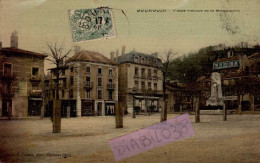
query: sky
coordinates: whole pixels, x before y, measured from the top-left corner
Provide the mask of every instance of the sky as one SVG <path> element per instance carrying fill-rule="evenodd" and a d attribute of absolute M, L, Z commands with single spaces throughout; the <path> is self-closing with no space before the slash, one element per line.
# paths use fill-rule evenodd
<path fill-rule="evenodd" d="M 86 50 L 96 51 L 109 57 L 111 51 L 120 50 L 122 46 L 126 46 L 126 52 L 130 52 L 134 49 L 144 53 L 149 53 L 158 52 L 161 58 L 170 48 L 180 56 L 190 52 L 196 52 L 199 48 L 222 43 L 228 45 L 233 45 L 242 42 L 247 42 L 250 44 L 259 44 L 260 32 L 260 24 L 259 20 L 260 10 L 260 0 L 216 0 L 212 1 L 206 0 L 164 0 L 160 1 L 156 0 L 0 0 L 0 39 L 3 43 L 3 47 L 10 47 L 10 35 L 15 29 L 18 33 L 19 41 L 19 48 L 39 52 L 48 51 L 46 42 L 57 42 L 64 45 L 68 50 L 75 45 L 77 45 Z M 68 14 L 68 9 L 84 9 L 101 7 L 102 6 L 108 6 L 113 8 L 113 19 L 116 31 L 116 38 L 77 43 L 73 43 Z M 137 12 L 138 9 L 164 9 L 168 11 L 164 12 L 156 13 L 151 12 L 143 13 Z M 215 12 L 187 12 L 187 10 L 214 10 Z M 215 11 L 216 10 L 239 10 L 239 12 L 227 13 Z M 51 66 L 46 62 L 45 69 Z M 186 12 L 178 12 L 175 10 L 186 10 Z M 121 10 L 123 10 L 127 17 L 123 14 Z"/>

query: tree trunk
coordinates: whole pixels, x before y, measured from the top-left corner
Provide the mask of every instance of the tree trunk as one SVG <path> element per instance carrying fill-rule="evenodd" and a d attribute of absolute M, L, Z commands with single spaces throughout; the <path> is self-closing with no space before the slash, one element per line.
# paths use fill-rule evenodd
<path fill-rule="evenodd" d="M 166 121 L 167 119 L 167 110 L 166 95 L 166 82 L 164 77 L 163 86 L 163 106 L 161 112 L 161 117 L 160 122 Z"/>
<path fill-rule="evenodd" d="M 115 107 L 115 114 L 116 114 L 115 118 L 116 124 L 116 128 L 123 128 L 123 120 L 124 108 L 122 106 L 121 102 L 116 102 Z"/>
<path fill-rule="evenodd" d="M 167 120 L 167 103 L 168 102 L 164 101 L 162 103 L 163 106 L 161 112 L 161 117 L 160 121 L 162 122 Z"/>
<path fill-rule="evenodd" d="M 7 101 L 7 106 L 8 116 L 8 120 L 11 120 L 12 114 L 12 108 L 9 101 L 8 103 Z"/>
<path fill-rule="evenodd" d="M 44 90 L 45 92 L 44 81 L 43 84 L 43 88 L 42 92 L 43 90 L 42 96 L 42 100 L 41 113 L 41 119 L 44 118 L 44 114 L 45 102 L 45 97 Z"/>
<path fill-rule="evenodd" d="M 60 133 L 61 131 L 61 108 L 60 110 L 61 106 L 61 100 L 59 100 L 55 99 L 53 102 L 53 133 Z"/>
<path fill-rule="evenodd" d="M 227 119 L 227 111 L 226 108 L 227 110 L 226 106 L 226 102 L 224 102 L 223 111 L 223 121 L 226 121 Z"/>
<path fill-rule="evenodd" d="M 239 96 L 239 111 L 238 109 L 240 116 L 242 113 L 242 104 L 243 98 L 243 94 Z"/>
<path fill-rule="evenodd" d="M 196 106 L 195 111 L 195 123 L 199 123 L 200 121 L 200 112 L 199 107 L 200 101 L 198 97 L 196 99 L 196 103 L 195 108 Z"/>
<path fill-rule="evenodd" d="M 56 88 L 56 100 L 53 101 L 53 133 L 60 133 L 61 131 L 61 101 L 59 99 L 59 67 L 57 67 L 56 74 L 57 79 Z"/>

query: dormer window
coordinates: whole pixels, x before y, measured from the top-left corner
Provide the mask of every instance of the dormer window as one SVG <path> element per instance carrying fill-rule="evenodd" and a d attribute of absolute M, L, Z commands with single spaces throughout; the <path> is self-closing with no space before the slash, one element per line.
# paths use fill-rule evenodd
<path fill-rule="evenodd" d="M 138 57 L 136 55 L 134 58 L 134 62 L 138 62 Z"/>
<path fill-rule="evenodd" d="M 144 58 L 141 58 L 141 63 L 144 63 Z"/>
<path fill-rule="evenodd" d="M 154 65 L 157 65 L 157 60 L 154 60 Z"/>

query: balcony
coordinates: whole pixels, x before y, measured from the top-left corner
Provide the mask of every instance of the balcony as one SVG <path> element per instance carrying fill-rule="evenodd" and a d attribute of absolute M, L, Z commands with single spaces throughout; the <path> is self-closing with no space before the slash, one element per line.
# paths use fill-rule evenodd
<path fill-rule="evenodd" d="M 115 88 L 115 84 L 110 83 L 108 84 L 107 85 L 107 89 L 110 90 L 114 90 Z"/>
<path fill-rule="evenodd" d="M 138 89 L 134 87 L 132 89 L 128 89 L 128 92 L 136 93 L 146 95 L 153 95 L 151 94 L 161 95 L 162 94 L 162 90 L 158 90 L 146 89 Z"/>
<path fill-rule="evenodd" d="M 35 81 L 40 82 L 42 78 L 40 75 L 32 75 L 31 73 L 30 80 L 30 81 L 37 82 Z"/>
<path fill-rule="evenodd" d="M 142 79 L 146 79 L 147 78 L 143 73 L 141 77 Z"/>
<path fill-rule="evenodd" d="M 152 80 L 152 76 L 151 75 L 149 76 L 148 74 L 147 78 L 148 80 Z"/>
<path fill-rule="evenodd" d="M 92 82 L 86 81 L 88 82 L 84 82 L 84 87 L 87 89 L 92 89 L 93 87 L 93 82 Z"/>
<path fill-rule="evenodd" d="M 158 76 L 152 76 L 153 81 L 154 80 L 158 80 Z"/>
<path fill-rule="evenodd" d="M 135 73 L 134 78 L 139 78 L 140 77 L 137 73 L 136 75 Z"/>
<path fill-rule="evenodd" d="M 51 83 L 50 85 L 49 83 L 49 88 L 52 89 L 56 89 L 57 88 L 57 84 L 55 83 Z M 65 83 L 66 84 L 62 83 L 59 83 L 59 88 L 67 88 L 67 84 Z"/>
<path fill-rule="evenodd" d="M 1 94 L 2 98 L 10 98 L 14 97 L 16 91 L 15 90 L 13 87 L 2 87 L 1 90 Z"/>
<path fill-rule="evenodd" d="M 42 97 L 42 90 L 32 90 L 29 92 L 29 96 L 32 97 Z"/>
<path fill-rule="evenodd" d="M 11 74 L 2 74 L 4 75 L 0 75 L 1 80 L 15 81 L 14 80 L 16 79 L 16 75 L 14 74 L 15 75 Z"/>

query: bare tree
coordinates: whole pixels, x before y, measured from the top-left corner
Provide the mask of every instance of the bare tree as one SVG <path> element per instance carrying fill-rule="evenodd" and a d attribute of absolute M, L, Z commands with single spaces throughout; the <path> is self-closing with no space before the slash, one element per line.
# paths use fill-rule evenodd
<path fill-rule="evenodd" d="M 59 99 L 59 85 L 60 75 L 65 69 L 69 68 L 68 62 L 63 62 L 67 59 L 69 59 L 69 55 L 71 51 L 71 47 L 69 50 L 65 50 L 63 44 L 59 44 L 56 42 L 52 43 L 47 43 L 47 45 L 49 52 L 44 52 L 45 54 L 49 56 L 46 60 L 50 62 L 51 62 L 51 64 L 55 65 L 55 68 L 53 70 L 55 74 L 56 78 L 56 94 L 55 99 L 53 102 L 53 113 L 52 117 L 53 123 L 53 133 L 60 133 L 61 131 L 61 102 Z"/>
<path fill-rule="evenodd" d="M 162 70 L 161 68 L 163 79 L 162 77 L 163 85 L 163 99 L 164 103 L 163 108 L 161 111 L 161 117 L 160 121 L 162 122 L 167 120 L 167 107 L 166 94 L 166 90 L 167 80 L 169 77 L 169 68 L 172 60 L 175 55 L 177 55 L 177 53 L 175 53 L 171 50 L 169 50 L 166 54 L 165 58 L 162 58 L 163 63 Z"/>

